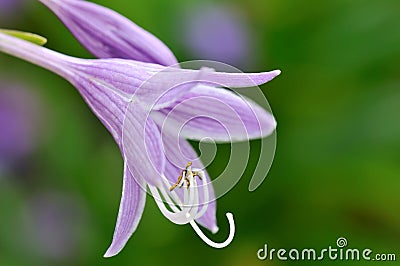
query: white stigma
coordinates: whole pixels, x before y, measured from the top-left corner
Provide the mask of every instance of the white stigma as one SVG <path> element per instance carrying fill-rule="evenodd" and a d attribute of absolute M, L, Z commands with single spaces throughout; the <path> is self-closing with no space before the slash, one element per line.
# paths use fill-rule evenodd
<path fill-rule="evenodd" d="M 177 183 L 169 189 L 170 185 L 167 179 L 163 176 L 162 178 L 163 186 L 157 188 L 151 185 L 149 185 L 150 190 L 160 210 L 165 217 L 175 224 L 190 224 L 199 237 L 208 245 L 215 248 L 223 248 L 229 245 L 233 240 L 235 232 L 235 225 L 232 213 L 226 213 L 230 229 L 228 238 L 223 243 L 216 243 L 209 239 L 201 230 L 194 220 L 199 218 L 207 211 L 209 198 L 209 191 L 206 177 L 203 171 L 199 169 L 192 170 L 190 162 L 179 178 Z M 183 190 L 183 202 L 174 190 L 176 186 Z M 202 184 L 198 186 L 196 176 L 202 180 Z M 203 196 L 200 202 L 199 189 L 200 188 Z M 202 204 L 202 208 L 199 211 L 199 205 Z M 165 206 L 168 205 L 169 209 Z"/>

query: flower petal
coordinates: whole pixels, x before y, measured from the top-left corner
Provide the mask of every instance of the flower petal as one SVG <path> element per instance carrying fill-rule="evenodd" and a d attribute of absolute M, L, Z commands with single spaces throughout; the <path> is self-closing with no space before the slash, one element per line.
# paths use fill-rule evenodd
<path fill-rule="evenodd" d="M 199 218 L 195 220 L 215 234 L 218 230 L 216 218 L 216 202 L 213 187 L 209 176 L 197 154 L 190 144 L 186 140 L 179 138 L 176 134 L 176 137 L 166 134 L 162 134 L 162 138 L 165 155 L 167 159 L 164 173 L 166 177 L 171 185 L 175 183 L 181 171 L 190 160 L 193 163 L 192 168 L 203 169 L 208 183 L 209 201 L 207 211 Z M 204 205 L 204 197 L 200 192 L 199 197 L 199 209 Z M 181 189 L 175 189 L 176 192 L 183 202 L 183 193 Z"/>
<path fill-rule="evenodd" d="M 273 70 L 273 71 L 257 73 L 235 73 L 213 72 L 209 71 L 207 74 L 202 77 L 205 81 L 209 81 L 211 83 L 225 87 L 232 88 L 241 88 L 258 86 L 268 82 L 275 78 L 276 76 L 280 75 L 281 71 L 279 70 Z"/>
<path fill-rule="evenodd" d="M 148 112 L 143 109 L 141 105 L 137 100 L 133 100 L 127 109 L 123 129 L 122 146 L 127 165 L 133 176 L 138 180 L 143 179 L 147 181 L 151 185 L 158 187 L 162 185 L 162 181 L 161 177 L 165 166 L 165 158 L 162 152 L 162 146 L 160 133 L 156 125 L 149 116 Z"/>
<path fill-rule="evenodd" d="M 121 145 L 123 120 L 128 103 L 126 99 L 120 95 L 117 91 L 109 89 L 105 84 L 94 79 L 87 79 L 77 76 L 71 82 L 78 90 L 95 115 L 96 115 L 113 136 L 118 145 Z"/>
<path fill-rule="evenodd" d="M 173 106 L 152 112 L 152 117 L 162 129 L 185 138 L 190 139 L 200 140 L 204 138 L 211 138 L 216 141 L 224 142 L 229 141 L 241 141 L 249 139 L 261 138 L 267 136 L 272 133 L 276 126 L 276 122 L 273 116 L 266 111 L 253 101 L 249 99 L 224 89 L 217 89 L 203 85 L 198 85 L 185 95 Z"/>
<path fill-rule="evenodd" d="M 114 11 L 105 7 L 90 2 L 78 0 L 39 0 L 44 4 L 51 9 L 82 44 L 87 49 L 95 56 L 99 58 L 120 58 L 137 60 L 144 62 L 155 63 L 163 65 L 172 65 L 178 63 L 175 57 L 166 45 L 153 35 L 135 24 L 128 19 Z"/>
<path fill-rule="evenodd" d="M 116 224 L 112 242 L 105 254 L 104 257 L 110 257 L 115 255 L 119 253 L 123 248 L 126 244 L 129 239 L 136 229 L 138 225 L 142 215 L 145 205 L 146 193 L 144 189 L 145 185 L 144 180 L 134 179 L 128 168 L 125 163 L 124 167 L 123 186 L 121 199 L 118 216 Z M 136 183 L 140 180 L 140 184 Z"/>
<path fill-rule="evenodd" d="M 145 82 L 134 92 L 141 100 L 145 100 L 148 109 L 160 109 L 170 105 L 181 96 L 197 85 L 202 84 L 210 85 L 215 87 L 242 88 L 252 87 L 263 84 L 271 80 L 275 77 L 280 74 L 280 70 L 258 73 L 232 73 L 216 72 L 211 68 L 203 67 L 199 70 L 187 69 L 183 69 L 176 67 L 165 67 L 167 68 L 161 69 Z M 158 70 L 154 67 L 153 72 Z M 141 95 L 147 95 L 144 97 Z"/>
<path fill-rule="evenodd" d="M 243 88 L 252 87 L 256 86 L 261 85 L 270 81 L 277 76 L 280 75 L 281 71 L 277 70 L 267 72 L 255 73 L 239 73 L 219 72 L 215 72 L 213 68 L 203 67 L 199 70 L 187 69 L 183 69 L 175 67 L 167 67 L 161 72 L 169 78 L 171 83 L 176 85 L 177 84 L 188 83 L 199 84 L 203 84 L 226 87 L 231 88 Z"/>

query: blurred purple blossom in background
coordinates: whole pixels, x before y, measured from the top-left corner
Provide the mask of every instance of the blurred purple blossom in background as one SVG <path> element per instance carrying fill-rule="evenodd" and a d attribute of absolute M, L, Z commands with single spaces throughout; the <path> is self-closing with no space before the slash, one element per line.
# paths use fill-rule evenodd
<path fill-rule="evenodd" d="M 41 126 L 41 105 L 37 95 L 35 94 L 33 89 L 31 90 L 21 85 L 8 84 L 1 79 L 0 88 L 0 124 L 1 128 L 0 133 L 0 172 L 14 166 L 21 160 L 30 155 L 34 148 L 38 140 L 38 131 Z"/>
<path fill-rule="evenodd" d="M 1 14 L 5 14 L 13 11 L 19 8 L 24 1 L 22 0 L 0 0 L 0 5 L 1 9 L 0 10 Z"/>
<path fill-rule="evenodd" d="M 66 194 L 62 192 L 41 190 L 40 192 L 32 196 L 27 202 L 22 214 L 23 234 L 27 250 L 36 254 L 39 256 L 57 260 L 62 259 L 67 257 L 72 258 L 77 257 L 84 243 L 83 239 L 84 232 L 88 230 L 88 212 L 83 201 L 75 195 Z"/>
<path fill-rule="evenodd" d="M 0 0 L 0 22 L 2 23 L 6 22 L 10 20 L 16 20 L 19 16 L 18 17 L 18 12 L 23 11 L 24 8 L 27 4 L 28 0 Z"/>
<path fill-rule="evenodd" d="M 197 58 L 219 61 L 236 66 L 248 65 L 252 54 L 252 42 L 253 36 L 250 36 L 251 30 L 245 19 L 239 11 L 233 8 L 219 4 L 210 4 L 205 4 L 191 5 L 184 10 L 185 16 L 182 17 L 182 21 L 179 21 L 183 28 L 183 35 L 178 38 L 191 55 Z"/>

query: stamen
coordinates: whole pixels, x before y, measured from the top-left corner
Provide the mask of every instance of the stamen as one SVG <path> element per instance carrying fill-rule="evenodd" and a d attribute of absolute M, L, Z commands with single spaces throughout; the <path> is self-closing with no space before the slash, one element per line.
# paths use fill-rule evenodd
<path fill-rule="evenodd" d="M 209 196 L 207 180 L 206 179 L 203 171 L 202 170 L 198 170 L 196 173 L 202 181 L 203 191 L 204 198 L 203 199 L 203 203 L 204 203 L 200 212 L 198 213 L 197 214 L 195 218 L 196 219 L 200 218 L 206 211 L 208 207 Z"/>
<path fill-rule="evenodd" d="M 169 190 L 172 191 L 181 183 L 182 177 L 184 174 L 183 170 L 180 175 L 178 177 L 178 181 L 172 186 L 171 186 Z"/>
<path fill-rule="evenodd" d="M 190 186 L 184 190 L 184 196 L 183 205 L 178 196 L 174 193 L 168 193 L 164 187 L 159 188 L 159 189 L 166 202 L 173 212 L 169 211 L 164 204 L 160 195 L 157 188 L 149 185 L 151 191 L 156 200 L 156 203 L 165 217 L 175 224 L 187 224 L 197 216 L 196 213 L 197 213 L 199 201 L 198 198 L 197 186 Z M 188 178 L 193 180 L 193 176 L 190 174 Z M 161 179 L 166 183 L 165 177 Z M 176 205 L 180 206 L 180 210 L 178 209 Z M 173 200 L 171 197 L 172 194 Z"/>
<path fill-rule="evenodd" d="M 180 210 L 174 209 L 174 207 L 176 208 L 174 204 L 168 196 L 166 198 L 167 203 L 171 208 L 174 212 L 169 211 L 165 206 L 159 193 L 157 189 L 157 188 L 154 187 L 150 185 L 149 186 L 152 194 L 155 199 L 155 201 L 163 215 L 172 222 L 176 224 L 186 224 L 192 220 L 187 217 L 189 210 Z M 163 195 L 168 195 L 163 193 L 163 188 L 160 188 L 160 192 L 161 191 Z M 189 201 L 188 204 L 189 204 L 193 203 Z"/>
<path fill-rule="evenodd" d="M 209 196 L 207 180 L 206 179 L 203 171 L 197 168 L 196 171 L 192 171 L 191 167 L 193 163 L 189 162 L 184 170 L 182 170 L 177 182 L 170 188 L 170 194 L 166 193 L 162 188 L 160 190 L 165 198 L 170 198 L 171 195 L 174 199 L 175 203 L 180 206 L 182 210 L 187 207 L 191 208 L 190 209 L 186 216 L 188 218 L 192 216 L 196 219 L 200 218 L 206 211 L 208 207 Z M 199 196 L 197 182 L 196 177 L 197 175 L 201 181 L 202 179 L 203 195 L 203 202 L 201 211 L 197 213 L 199 204 Z M 187 189 L 186 191 L 183 191 L 184 195 L 184 200 L 182 201 L 186 204 L 182 204 L 181 201 L 177 195 L 173 190 L 178 186 L 181 187 L 183 186 L 186 185 Z M 182 212 L 175 205 L 167 202 L 174 212 Z M 169 186 L 168 182 L 164 176 L 162 179 L 164 183 L 167 187 Z M 194 202 L 194 205 L 189 204 Z M 187 190 L 193 191 L 192 193 Z"/>
<path fill-rule="evenodd" d="M 176 183 L 168 189 L 169 185 L 167 180 L 163 175 L 162 179 L 164 186 L 158 188 L 148 185 L 153 195 L 156 199 L 156 203 L 165 217 L 176 224 L 185 224 L 190 223 L 197 235 L 208 245 L 215 248 L 223 248 L 229 245 L 233 240 L 235 232 L 235 225 L 232 213 L 226 213 L 230 229 L 228 237 L 224 242 L 220 243 L 213 242 L 204 234 L 198 226 L 195 220 L 201 217 L 207 211 L 209 198 L 208 184 L 203 171 L 199 169 L 195 169 L 192 172 L 191 165 L 193 165 L 189 162 L 186 167 L 186 169 L 182 171 Z M 196 177 L 202 180 L 203 200 L 200 202 L 198 187 Z M 183 202 L 174 190 L 178 186 L 184 186 L 183 193 Z M 168 210 L 162 200 L 159 190 L 172 211 Z M 199 212 L 199 203 L 203 204 L 201 209 Z"/>
<path fill-rule="evenodd" d="M 185 169 L 181 171 L 181 173 L 178 177 L 178 181 L 173 185 L 171 186 L 169 190 L 172 191 L 177 187 L 177 186 L 182 187 L 185 180 L 188 182 L 188 186 L 190 186 L 190 182 L 189 181 L 186 177 L 186 174 L 187 176 L 188 172 L 192 172 L 191 170 L 192 162 L 188 162 Z M 183 177 L 183 181 L 182 179 Z"/>
<path fill-rule="evenodd" d="M 175 191 L 170 191 L 170 193 L 169 193 L 172 197 L 176 204 L 180 206 L 182 205 L 182 201 L 181 200 Z M 163 176 L 162 181 L 163 181 L 165 186 L 168 187 L 169 185 L 168 180 L 164 177 Z M 179 211 L 178 208 L 177 210 Z"/>

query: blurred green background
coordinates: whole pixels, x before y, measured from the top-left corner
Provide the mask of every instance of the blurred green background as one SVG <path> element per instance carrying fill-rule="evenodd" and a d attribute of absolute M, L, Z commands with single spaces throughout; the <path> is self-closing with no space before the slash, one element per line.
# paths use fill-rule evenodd
<path fill-rule="evenodd" d="M 149 196 L 139 228 L 120 254 L 107 260 L 102 257 L 111 241 L 117 214 L 122 184 L 122 161 L 118 148 L 107 131 L 92 113 L 72 86 L 54 74 L 15 58 L 0 54 L 0 91 L 19 91 L 8 103 L 12 102 L 30 134 L 22 137 L 14 132 L 11 139 L 1 140 L 7 144 L 28 143 L 12 156 L 0 155 L 0 265 L 287 265 L 292 263 L 275 260 L 258 261 L 256 252 L 266 244 L 272 248 L 323 248 L 336 245 L 336 238 L 347 237 L 349 248 L 370 248 L 376 253 L 396 253 L 398 262 L 400 258 L 400 122 L 400 4 L 398 0 L 367 1 L 356 0 L 300 1 L 289 0 L 207 1 L 160 0 L 132 1 L 95 0 L 123 14 L 164 41 L 181 61 L 192 59 L 216 59 L 223 52 L 206 55 L 207 49 L 221 49 L 221 43 L 204 37 L 203 50 L 191 42 L 191 31 L 205 34 L 227 21 L 240 33 L 234 34 L 233 41 L 242 45 L 225 57 L 225 62 L 233 64 L 246 72 L 282 69 L 282 76 L 262 87 L 278 121 L 278 142 L 275 160 L 268 176 L 260 188 L 251 193 L 247 190 L 257 153 L 253 154 L 248 170 L 236 187 L 218 201 L 218 214 L 220 232 L 212 238 L 223 241 L 228 231 L 225 212 L 234 212 L 237 228 L 235 239 L 231 245 L 221 250 L 212 249 L 203 243 L 189 226 L 177 226 L 166 220 Z M 91 57 L 47 8 L 35 1 L 20 0 L 21 6 L 0 6 L 1 26 L 38 33 L 48 38 L 47 47 L 64 53 L 81 57 Z M 221 172 L 226 146 L 220 146 L 215 160 L 209 170 L 211 177 Z M 217 9 L 225 15 L 212 16 L 223 19 L 201 33 L 201 22 L 212 21 L 206 16 Z M 325 260 L 321 262 L 297 262 L 301 265 L 323 264 L 339 266 L 344 262 Z M 12 125 L 4 118 L 0 125 L 3 132 Z M 260 141 L 252 141 L 252 148 L 257 149 Z M 374 264 L 370 262 L 345 262 L 350 264 Z M 396 262 L 381 262 L 382 265 L 397 265 Z M 220 36 L 228 33 L 221 29 Z"/>

